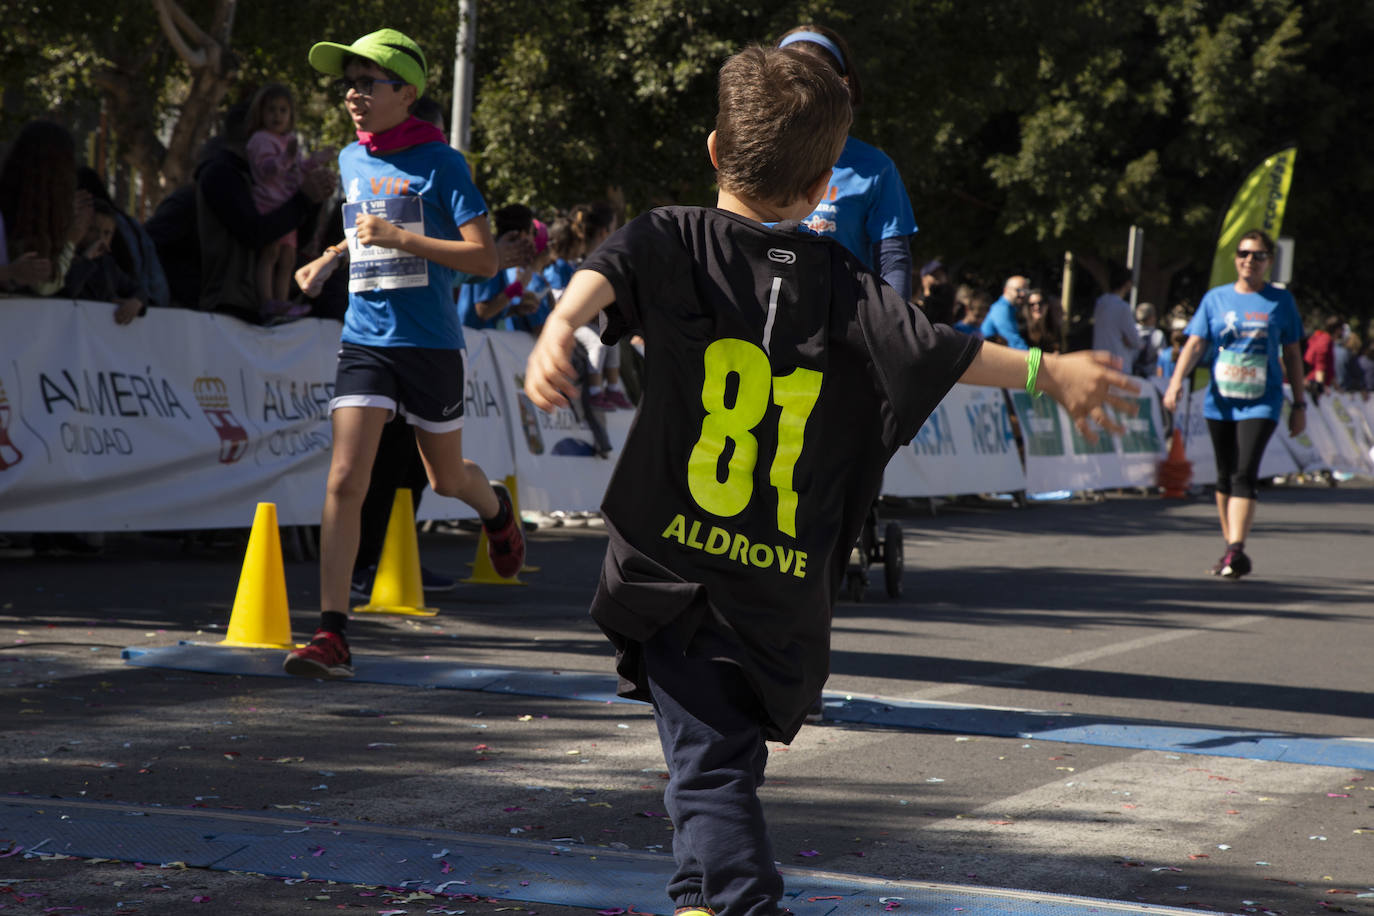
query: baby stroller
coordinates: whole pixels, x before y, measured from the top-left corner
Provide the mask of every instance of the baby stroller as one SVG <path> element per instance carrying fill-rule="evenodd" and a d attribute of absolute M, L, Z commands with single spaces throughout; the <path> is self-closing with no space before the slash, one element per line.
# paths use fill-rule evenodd
<path fill-rule="evenodd" d="M 869 582 L 868 570 L 871 565 L 882 564 L 887 595 L 891 598 L 901 597 L 904 556 L 902 529 L 899 523 L 892 521 L 882 523 L 876 500 L 870 507 L 858 541 L 852 549 L 845 575 L 845 594 L 852 602 L 861 602 L 864 598 Z M 878 535 L 882 529 L 881 541 Z"/>

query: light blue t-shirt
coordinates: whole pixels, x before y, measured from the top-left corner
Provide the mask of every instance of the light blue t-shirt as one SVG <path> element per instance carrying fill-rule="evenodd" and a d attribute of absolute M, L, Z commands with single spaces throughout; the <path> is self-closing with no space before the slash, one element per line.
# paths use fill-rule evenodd
<path fill-rule="evenodd" d="M 849 136 L 835 166 L 829 186 L 817 209 L 802 222 L 816 233 L 836 239 L 870 269 L 874 268 L 874 246 L 884 239 L 910 236 L 917 231 L 909 197 L 894 162 L 882 150 Z"/>
<path fill-rule="evenodd" d="M 1030 347 L 1020 334 L 1017 322 L 1015 309 L 1007 297 L 1001 296 L 991 306 L 980 328 L 983 338 L 1001 337 L 1009 348 L 1029 351 Z"/>
<path fill-rule="evenodd" d="M 1231 283 L 1208 290 L 1186 329 L 1188 335 L 1203 338 L 1211 347 L 1212 378 L 1206 393 L 1204 416 L 1212 420 L 1281 419 L 1282 383 L 1281 354 L 1283 345 L 1300 341 L 1302 336 L 1301 319 L 1291 293 L 1269 284 L 1257 293 L 1238 293 Z M 1224 371 L 1223 362 L 1247 359 L 1252 363 L 1251 372 L 1260 365 L 1266 366 L 1262 392 L 1256 387 L 1257 398 L 1224 397 L 1219 390 L 1218 371 Z"/>
<path fill-rule="evenodd" d="M 1160 375 L 1166 382 L 1172 378 L 1175 366 L 1175 360 L 1171 347 L 1166 346 L 1160 350 L 1157 356 L 1156 364 Z"/>
<path fill-rule="evenodd" d="M 488 319 L 481 318 L 477 313 L 476 304 L 487 301 L 503 293 L 510 283 L 506 275 L 506 271 L 499 271 L 494 277 L 480 282 L 464 284 L 459 291 L 456 312 L 462 327 L 483 330 L 508 328 L 508 320 L 504 312 Z"/>
<path fill-rule="evenodd" d="M 368 346 L 461 349 L 464 344 L 461 326 L 453 306 L 452 290 L 460 272 L 402 251 L 357 244 L 355 222 L 358 212 L 377 214 L 408 230 L 433 238 L 459 240 L 461 225 L 487 213 L 487 206 L 471 179 L 469 168 L 462 154 L 441 142 L 429 142 L 391 153 L 372 155 L 360 142 L 347 145 L 338 156 L 344 196 L 343 221 L 350 248 L 349 299 L 341 340 Z"/>
<path fill-rule="evenodd" d="M 548 288 L 559 294 L 566 288 L 576 268 L 572 263 L 562 258 L 558 258 L 544 268 L 542 275 L 547 284 Z"/>

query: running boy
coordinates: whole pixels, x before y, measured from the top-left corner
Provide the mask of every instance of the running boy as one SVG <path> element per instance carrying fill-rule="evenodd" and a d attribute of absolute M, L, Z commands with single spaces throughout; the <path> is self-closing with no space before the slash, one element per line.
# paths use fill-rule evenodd
<path fill-rule="evenodd" d="M 894 449 L 910 439 L 955 381 L 1044 391 L 1063 403 L 1086 432 L 1088 418 L 1114 429 L 1103 404 L 1129 409 L 1111 389 L 1136 390 L 1104 353 L 1051 356 L 1008 350 L 930 324 L 839 244 L 798 228 L 824 192 L 852 118 L 847 90 L 839 76 L 796 50 L 751 48 L 731 57 L 720 70 L 717 125 L 707 144 L 720 184 L 717 208 L 661 208 L 635 219 L 588 258 L 555 307 L 529 360 L 525 392 L 542 409 L 566 404 L 577 393 L 570 358 L 575 330 L 606 309 L 608 341 L 639 327 L 647 343 L 644 401 L 602 504 L 610 543 L 591 613 L 616 647 L 622 694 L 652 702 L 670 776 L 664 800 L 673 822 L 676 872 L 667 889 L 679 912 L 775 916 L 783 890 L 756 791 L 763 781 L 767 739 L 791 740 L 828 675 L 830 613 L 849 555 Z"/>
<path fill-rule="evenodd" d="M 297 272 L 297 284 L 310 295 L 340 263 L 349 262 L 349 296 L 331 411 L 333 446 L 321 531 L 321 624 L 309 645 L 288 654 L 283 666 L 289 674 L 313 677 L 348 677 L 353 673 L 345 635 L 351 572 L 358 546 L 360 512 L 383 427 L 398 411 L 412 424 L 432 489 L 472 505 L 484 522 L 493 568 L 502 576 L 511 577 L 522 567 L 525 548 L 521 523 L 503 486 L 490 484 L 479 466 L 462 456 L 464 399 L 463 336 L 452 300 L 455 272 L 491 277 L 498 268 L 497 250 L 488 227 L 486 208 L 462 155 L 448 146 L 438 128 L 409 114 L 426 83 L 426 62 L 419 45 L 398 31 L 383 28 L 346 46 L 323 41 L 313 46 L 308 57 L 315 69 L 340 78 L 335 84 L 356 127 L 359 140 L 339 154 L 347 244 L 331 248 Z"/>

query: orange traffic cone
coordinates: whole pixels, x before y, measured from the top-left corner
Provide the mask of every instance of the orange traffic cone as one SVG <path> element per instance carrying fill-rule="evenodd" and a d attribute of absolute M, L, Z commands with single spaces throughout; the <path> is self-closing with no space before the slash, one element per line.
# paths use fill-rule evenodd
<path fill-rule="evenodd" d="M 460 581 L 468 584 L 517 585 L 522 586 L 527 584 L 519 579 L 519 573 L 509 578 L 502 578 L 492 566 L 488 552 L 488 538 L 485 527 L 481 527 L 474 560 L 467 565 L 472 567 L 472 575 Z M 513 474 L 504 478 L 503 482 L 510 495 L 516 524 L 521 524 L 517 480 Z M 536 572 L 540 569 L 527 564 L 522 566 L 520 572 Z"/>
<path fill-rule="evenodd" d="M 368 604 L 353 608 L 355 613 L 374 613 L 413 616 L 435 616 L 439 609 L 425 606 L 411 491 L 407 488 L 397 488 L 382 551 Z"/>
<path fill-rule="evenodd" d="M 1176 427 L 1173 431 L 1168 458 L 1159 464 L 1157 482 L 1162 489 L 1164 498 L 1181 499 L 1186 497 L 1186 490 L 1192 478 L 1192 463 L 1187 460 L 1180 429 Z"/>
<path fill-rule="evenodd" d="M 275 503 L 258 503 L 226 636 L 220 645 L 251 648 L 293 648 L 281 547 Z"/>

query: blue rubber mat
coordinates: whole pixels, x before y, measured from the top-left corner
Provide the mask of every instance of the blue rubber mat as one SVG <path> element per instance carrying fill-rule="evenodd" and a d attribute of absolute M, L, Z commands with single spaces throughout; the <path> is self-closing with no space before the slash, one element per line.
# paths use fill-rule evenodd
<path fill-rule="evenodd" d="M 1079 714 L 1010 709 L 825 693 L 825 714 L 828 721 L 913 729 L 1251 759 L 1368 770 L 1374 770 L 1374 739 L 1301 735 L 1277 732 L 1228 730 Z M 464 668 L 447 662 L 355 656 L 354 681 L 605 702 L 626 702 L 615 695 L 616 678 L 608 674 L 558 674 L 533 670 Z M 121 656 L 131 665 L 249 676 L 282 677 L 280 650 L 250 650 L 184 643 L 166 648 L 126 648 Z"/>
<path fill-rule="evenodd" d="M 152 863 L 180 862 L 192 867 L 294 878 L 305 877 L 450 895 L 469 894 L 523 902 L 593 908 L 626 907 L 643 914 L 670 914 L 673 908 L 664 890 L 673 865 L 670 856 L 637 852 L 347 822 L 198 809 L 175 809 L 52 799 L 7 798 L 0 801 L 0 834 L 27 853 Z M 787 889 L 783 904 L 799 916 L 845 916 L 876 911 L 896 899 L 905 912 L 929 913 L 961 911 L 969 916 L 1082 916 L 1104 912 L 1196 915 L 1196 911 L 1141 904 L 989 888 L 902 881 L 783 868 Z"/>

